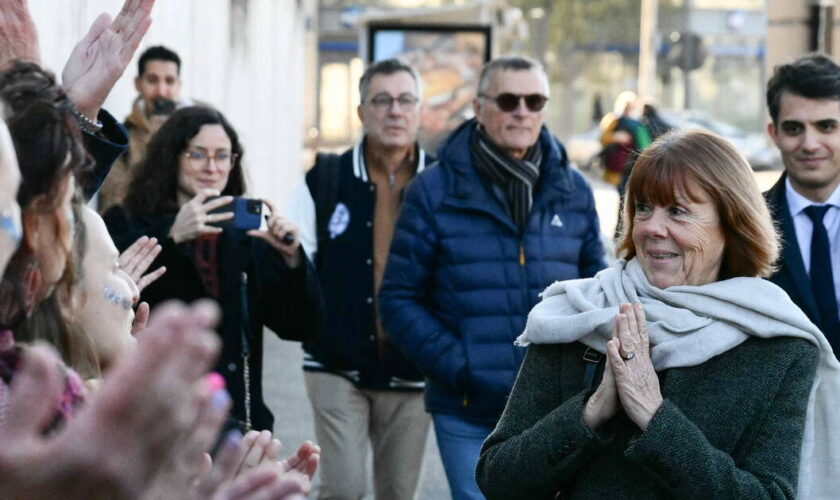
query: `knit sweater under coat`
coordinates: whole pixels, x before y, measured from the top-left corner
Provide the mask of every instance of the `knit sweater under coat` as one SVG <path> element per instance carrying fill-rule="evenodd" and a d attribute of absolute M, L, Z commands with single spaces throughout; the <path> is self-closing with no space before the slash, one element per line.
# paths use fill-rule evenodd
<path fill-rule="evenodd" d="M 534 202 L 525 227 L 521 233 L 474 167 L 469 145 L 476 123 L 472 119 L 456 130 L 438 152 L 438 163 L 420 173 L 408 187 L 397 224 L 379 297 L 380 317 L 391 340 L 427 377 L 425 396 L 427 411 L 451 414 L 492 425 L 500 416 L 526 350 L 512 343 L 523 330 L 528 312 L 539 300 L 539 293 L 553 281 L 590 277 L 605 266 L 599 225 L 591 189 L 581 175 L 569 166 L 563 146 L 543 127 L 539 137 L 544 157 L 539 181 L 534 192 Z"/>
<path fill-rule="evenodd" d="M 622 413 L 607 422 L 596 434 L 583 422 L 583 407 L 603 375 L 604 360 L 600 361 L 592 390 L 584 387 L 583 343 L 531 345 L 501 420 L 483 445 L 476 474 L 478 484 L 488 499 L 553 499 L 559 490 L 565 499 L 722 499 L 795 498 L 799 459 L 807 403 L 818 360 L 818 349 L 806 340 L 788 337 L 765 339 L 752 337 L 738 346 L 697 366 L 665 370 L 658 374 L 664 402 L 643 433 Z"/>

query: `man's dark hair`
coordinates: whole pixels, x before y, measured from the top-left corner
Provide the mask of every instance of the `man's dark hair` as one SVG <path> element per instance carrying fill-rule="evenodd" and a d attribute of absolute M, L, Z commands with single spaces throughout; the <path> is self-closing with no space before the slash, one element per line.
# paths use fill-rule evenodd
<path fill-rule="evenodd" d="M 766 100 L 770 115 L 774 124 L 777 122 L 782 93 L 786 92 L 809 99 L 831 99 L 840 101 L 840 67 L 827 55 L 819 53 L 812 53 L 800 57 L 792 62 L 776 66 L 774 72 L 767 85 Z"/>
<path fill-rule="evenodd" d="M 418 93 L 418 97 L 422 97 L 422 81 L 414 68 L 405 62 L 397 58 L 393 58 L 376 62 L 368 67 L 363 74 L 359 82 L 359 87 L 360 101 L 363 102 L 366 100 L 370 82 L 375 75 L 390 75 L 402 71 L 409 73 L 415 81 Z"/>
<path fill-rule="evenodd" d="M 139 58 L 138 63 L 138 76 L 143 76 L 147 62 L 156 60 L 172 62 L 176 64 L 177 72 L 180 75 L 181 60 L 175 52 L 163 46 L 153 46 L 144 51 Z"/>
<path fill-rule="evenodd" d="M 182 157 L 187 150 L 188 142 L 196 136 L 204 125 L 221 125 L 231 141 L 231 152 L 234 156 L 227 184 L 222 191 L 222 195 L 241 196 L 245 190 L 245 183 L 242 164 L 243 149 L 232 126 L 220 112 L 210 108 L 199 106 L 183 107 L 171 115 L 149 141 L 145 155 L 136 168 L 124 203 L 130 211 L 137 214 L 156 215 L 176 214 L 179 209 L 177 202 L 178 176 Z"/>

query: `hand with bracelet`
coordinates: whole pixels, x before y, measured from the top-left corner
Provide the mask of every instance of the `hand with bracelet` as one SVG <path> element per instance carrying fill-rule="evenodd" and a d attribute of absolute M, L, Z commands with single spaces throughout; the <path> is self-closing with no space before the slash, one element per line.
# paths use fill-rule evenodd
<path fill-rule="evenodd" d="M 150 15 L 154 0 L 126 0 L 121 10 L 114 20 L 106 13 L 100 14 L 92 24 L 87 34 L 74 48 L 62 72 L 62 86 L 77 108 L 83 128 L 90 132 L 102 127 L 97 120 L 98 112 L 116 82 L 122 75 L 151 23 Z"/>

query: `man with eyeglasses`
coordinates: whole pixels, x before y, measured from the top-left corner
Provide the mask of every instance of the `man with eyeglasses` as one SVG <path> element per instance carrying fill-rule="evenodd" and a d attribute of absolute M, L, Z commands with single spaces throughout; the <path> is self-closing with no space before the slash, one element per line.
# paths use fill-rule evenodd
<path fill-rule="evenodd" d="M 124 124 L 130 136 L 129 148 L 114 165 L 99 193 L 99 211 L 104 214 L 111 206 L 121 204 L 125 197 L 132 173 L 132 169 L 145 155 L 146 145 L 151 137 L 168 117 L 178 108 L 200 104 L 207 105 L 180 96 L 182 82 L 180 77 L 181 61 L 177 53 L 163 46 L 153 46 L 143 51 L 138 60 L 138 75 L 134 81 L 138 95 L 134 101 L 131 112 L 126 118 Z"/>
<path fill-rule="evenodd" d="M 513 340 L 523 331 L 528 313 L 539 300 L 539 293 L 553 281 L 589 277 L 606 266 L 592 191 L 581 175 L 570 167 L 563 147 L 544 126 L 544 111 L 549 92 L 546 74 L 538 62 L 524 57 L 502 57 L 488 62 L 481 71 L 474 107 L 476 117 L 455 130 L 439 150 L 438 165 L 424 172 L 409 186 L 397 224 L 379 300 L 381 318 L 390 338 L 426 376 L 426 408 L 432 414 L 437 442 L 454 500 L 483 498 L 473 478 L 481 444 L 493 429 L 502 411 L 525 353 Z"/>
<path fill-rule="evenodd" d="M 421 81 L 415 70 L 400 60 L 391 59 L 371 64 L 359 81 L 360 103 L 357 111 L 365 132 L 358 144 L 340 155 L 321 154 L 294 196 L 287 215 L 300 226 L 300 241 L 317 266 L 326 306 L 325 324 L 315 341 L 305 343 L 304 376 L 315 419 L 316 438 L 322 450 L 320 499 L 360 499 L 366 497 L 366 460 L 368 441 L 372 445 L 375 498 L 383 500 L 413 499 L 418 485 L 429 424 L 422 402 L 423 377 L 391 344 L 380 323 L 376 308 L 376 293 L 380 285 L 405 185 L 432 160 L 416 143 L 420 115 Z"/>

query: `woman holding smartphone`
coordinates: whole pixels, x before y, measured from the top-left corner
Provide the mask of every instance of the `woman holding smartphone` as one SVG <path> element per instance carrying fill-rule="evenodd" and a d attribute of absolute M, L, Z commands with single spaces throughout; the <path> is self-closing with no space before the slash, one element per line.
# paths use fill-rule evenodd
<path fill-rule="evenodd" d="M 297 227 L 276 212 L 270 203 L 263 201 L 269 212 L 266 229 L 242 230 L 231 224 L 215 225 L 233 219 L 233 199 L 244 194 L 243 151 L 235 130 L 220 112 L 206 107 L 187 107 L 176 111 L 150 140 L 145 157 L 137 166 L 124 203 L 107 211 L 104 220 L 118 248 L 122 250 L 143 235 L 157 238 L 163 248 L 153 266 L 165 266 L 167 270 L 163 277 L 143 290 L 141 298 L 152 306 L 171 298 L 189 302 L 202 298 L 214 298 L 222 308 L 223 316 L 218 332 L 224 344 L 216 370 L 225 377 L 233 402 L 232 414 L 245 429 L 272 430 L 273 416 L 263 402 L 261 384 L 262 370 L 263 326 L 268 326 L 283 339 L 303 341 L 313 338 L 322 306 L 315 271 L 300 246 Z"/>

